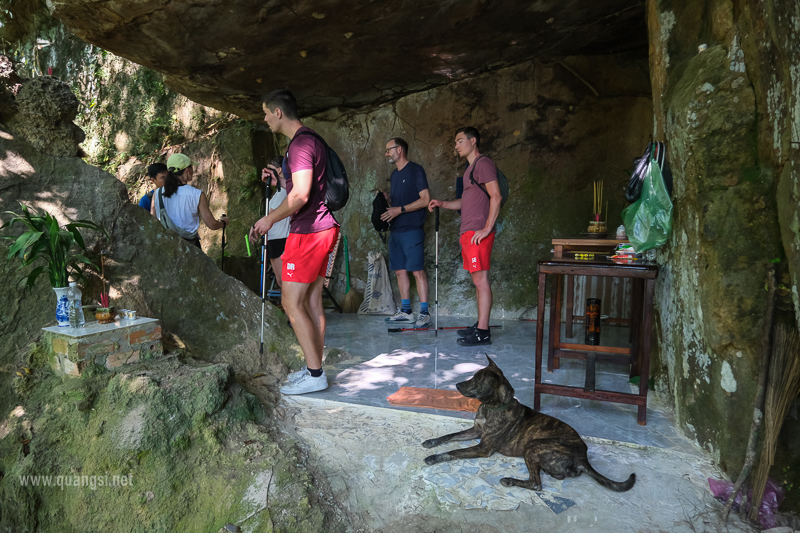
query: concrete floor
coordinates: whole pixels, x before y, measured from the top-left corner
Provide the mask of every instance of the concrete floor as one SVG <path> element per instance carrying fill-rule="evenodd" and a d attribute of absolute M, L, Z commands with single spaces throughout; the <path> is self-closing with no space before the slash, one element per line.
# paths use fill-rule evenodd
<path fill-rule="evenodd" d="M 634 406 L 542 395 L 542 411 L 573 425 L 590 445 L 589 458 L 596 469 L 613 479 L 624 480 L 634 471 L 638 482 L 629 493 L 617 494 L 602 488 L 587 476 L 559 481 L 543 474 L 543 492 L 503 488 L 497 480 L 516 471 L 515 477 L 528 478 L 523 460 L 496 455 L 490 458 L 453 462 L 427 467 L 422 460 L 432 452 L 418 445 L 424 440 L 471 426 L 474 413 L 390 406 L 386 398 L 403 386 L 452 389 L 485 365 L 487 352 L 506 374 L 522 404 L 533 406 L 533 369 L 536 322 L 492 321 L 503 328 L 492 330 L 493 345 L 473 348 L 458 346 L 455 331 L 387 333 L 384 317 L 329 314 L 326 346 L 347 351 L 352 358 L 324 368 L 331 384 L 325 392 L 284 398 L 291 426 L 306 443 L 330 480 L 340 502 L 363 521 L 364 531 L 455 531 L 478 527 L 480 531 L 584 531 L 589 528 L 601 531 L 722 531 L 717 504 L 709 493 L 706 477 L 723 477 L 706 455 L 677 431 L 671 412 L 650 395 L 646 426 L 638 426 Z M 597 363 L 597 388 L 631 391 L 625 366 Z M 583 385 L 584 362 L 563 360 L 560 370 L 543 374 L 544 381 Z M 603 330 L 603 344 L 625 346 L 628 329 L 608 327 Z M 471 325 L 475 320 L 440 317 L 440 326 Z M 735 517 L 730 517 L 725 531 L 751 531 Z M 437 453 L 471 444 L 455 443 L 435 449 Z M 578 325 L 575 339 L 584 335 Z"/>

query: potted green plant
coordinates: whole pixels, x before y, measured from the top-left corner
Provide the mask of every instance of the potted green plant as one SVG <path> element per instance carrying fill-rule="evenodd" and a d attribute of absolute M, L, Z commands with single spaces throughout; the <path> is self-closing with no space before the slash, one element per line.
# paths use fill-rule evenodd
<path fill-rule="evenodd" d="M 22 262 L 21 269 L 39 261 L 44 263 L 37 266 L 24 278 L 26 287 L 31 289 L 39 275 L 46 273 L 57 296 L 56 318 L 60 326 L 69 325 L 66 296 L 70 275 L 74 280 L 85 279 L 83 275 L 84 266 L 98 271 L 97 265 L 92 260 L 85 256 L 86 250 L 85 244 L 79 228 L 86 228 L 101 231 L 108 236 L 104 228 L 88 220 L 78 220 L 62 227 L 56 218 L 46 212 L 39 214 L 20 203 L 22 211 L 21 215 L 7 210 L 13 217 L 2 229 L 21 223 L 29 228 L 19 237 L 3 236 L 4 239 L 15 241 L 9 250 L 8 258 L 18 257 Z"/>

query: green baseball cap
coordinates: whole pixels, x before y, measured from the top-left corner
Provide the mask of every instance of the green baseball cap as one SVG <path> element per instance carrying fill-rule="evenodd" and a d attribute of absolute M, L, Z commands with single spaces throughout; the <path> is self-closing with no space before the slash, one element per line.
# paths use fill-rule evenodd
<path fill-rule="evenodd" d="M 175 153 L 168 158 L 167 163 L 168 170 L 172 172 L 181 171 L 190 166 L 195 166 L 199 164 L 193 161 L 188 157 L 181 153 Z"/>

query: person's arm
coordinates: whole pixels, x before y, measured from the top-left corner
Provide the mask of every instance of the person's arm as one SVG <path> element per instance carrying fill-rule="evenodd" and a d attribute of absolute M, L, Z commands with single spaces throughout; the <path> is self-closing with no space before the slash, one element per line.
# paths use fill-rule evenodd
<path fill-rule="evenodd" d="M 263 217 L 256 222 L 253 227 L 258 236 L 266 234 L 275 223 L 294 214 L 306 204 L 309 200 L 313 181 L 313 169 L 306 169 L 291 173 L 293 186 L 292 191 L 288 193 L 287 198 L 283 201 L 279 207 L 274 210 L 267 216 Z"/>
<path fill-rule="evenodd" d="M 201 192 L 198 208 L 201 217 L 208 228 L 212 230 L 217 230 L 226 226 L 228 220 L 227 216 L 223 216 L 220 220 L 215 219 L 210 210 L 207 198 L 204 192 Z"/>
<path fill-rule="evenodd" d="M 499 187 L 498 181 L 494 180 L 483 184 L 489 194 L 490 204 L 486 225 L 480 230 L 475 232 L 471 240 L 473 244 L 480 244 L 481 241 L 491 233 L 499 213 L 501 205 L 502 197 Z"/>
<path fill-rule="evenodd" d="M 428 189 L 425 189 L 419 192 L 420 198 L 410 204 L 403 206 L 391 207 L 381 215 L 381 220 L 390 221 L 398 216 L 402 213 L 402 207 L 405 207 L 405 212 L 411 212 L 425 208 L 430 203 L 430 194 Z"/>
<path fill-rule="evenodd" d="M 429 202 L 428 207 L 429 211 L 433 212 L 434 208 L 439 207 L 450 210 L 460 210 L 462 205 L 462 199 L 458 199 L 449 201 L 445 201 L 433 199 Z"/>
<path fill-rule="evenodd" d="M 157 218 L 158 219 L 156 215 L 155 204 L 157 200 L 157 189 L 155 193 L 154 191 L 153 197 L 151 200 L 151 207 L 150 211 L 151 215 Z"/>

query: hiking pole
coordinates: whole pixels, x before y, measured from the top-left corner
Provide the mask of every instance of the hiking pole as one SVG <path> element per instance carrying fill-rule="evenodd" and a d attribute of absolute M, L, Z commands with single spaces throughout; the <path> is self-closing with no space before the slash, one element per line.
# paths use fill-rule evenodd
<path fill-rule="evenodd" d="M 224 267 L 225 247 L 226 243 L 225 242 L 225 237 L 226 223 L 223 223 L 222 233 L 221 250 L 221 269 L 224 273 Z M 226 216 L 227 215 L 223 213 L 222 217 Z"/>
<path fill-rule="evenodd" d="M 438 205 L 435 209 L 435 336 L 438 337 L 438 329 L 439 331 L 438 322 L 438 272 L 439 268 L 438 264 L 439 252 L 438 242 L 439 230 L 439 209 Z"/>
<path fill-rule="evenodd" d="M 409 328 L 389 328 L 387 333 L 410 332 L 420 332 L 429 331 L 431 328 L 416 328 L 413 327 Z M 471 326 L 452 326 L 450 327 L 440 327 L 436 328 L 436 331 L 441 330 L 451 330 L 466 329 Z M 490 325 L 488 329 L 502 329 L 503 325 Z"/>
<path fill-rule="evenodd" d="M 262 235 L 262 244 L 261 263 L 262 267 L 261 274 L 261 298 L 262 302 L 261 317 L 260 354 L 263 355 L 264 341 L 264 315 L 265 311 L 266 279 L 267 249 L 267 234 Z M 269 214 L 270 186 L 269 181 L 265 187 L 265 213 L 267 217 Z"/>

